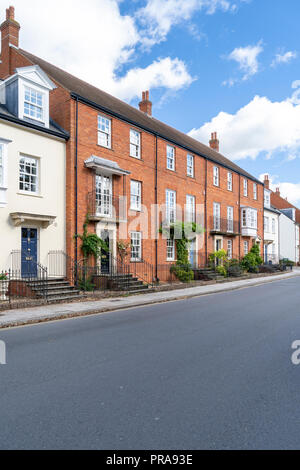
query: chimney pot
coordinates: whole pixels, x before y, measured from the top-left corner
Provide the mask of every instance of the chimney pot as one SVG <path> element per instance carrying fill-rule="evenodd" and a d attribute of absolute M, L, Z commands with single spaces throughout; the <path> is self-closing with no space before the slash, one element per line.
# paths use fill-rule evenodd
<path fill-rule="evenodd" d="M 9 20 L 14 20 L 15 18 L 15 8 L 12 6 L 11 6 L 7 9 L 6 10 L 6 19 Z"/>
<path fill-rule="evenodd" d="M 211 135 L 211 139 L 209 143 L 210 147 L 218 152 L 219 152 L 219 141 L 217 136 L 217 132 L 213 132 Z"/>
<path fill-rule="evenodd" d="M 149 98 L 149 90 L 142 92 L 142 101 L 139 103 L 139 107 L 140 111 L 150 116 L 152 116 L 152 103 Z"/>
<path fill-rule="evenodd" d="M 265 189 L 270 189 L 270 184 L 269 177 L 270 176 L 266 175 L 264 177 L 264 186 L 267 188 Z"/>

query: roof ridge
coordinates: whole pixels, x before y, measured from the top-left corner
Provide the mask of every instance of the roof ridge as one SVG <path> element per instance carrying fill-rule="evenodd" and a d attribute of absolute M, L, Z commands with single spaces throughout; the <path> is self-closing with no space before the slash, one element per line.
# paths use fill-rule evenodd
<path fill-rule="evenodd" d="M 159 135 L 166 140 L 173 141 L 175 145 L 187 149 L 191 152 L 199 155 L 248 178 L 260 184 L 264 184 L 259 179 L 247 172 L 227 157 L 185 133 L 159 120 L 154 117 L 150 117 L 138 109 L 89 83 L 54 65 L 22 49 L 18 49 L 21 54 L 33 63 L 37 63 L 47 73 L 61 86 L 66 90 L 79 96 L 94 104 L 111 111 L 111 113 L 119 114 L 126 121 L 135 122 L 137 127 L 148 128 L 148 131 Z M 72 86 L 62 83 L 64 78 L 68 82 L 73 81 Z M 168 136 L 168 130 L 172 137 Z M 109 103 L 103 104 L 103 101 Z M 87 97 L 92 95 L 92 98 Z"/>

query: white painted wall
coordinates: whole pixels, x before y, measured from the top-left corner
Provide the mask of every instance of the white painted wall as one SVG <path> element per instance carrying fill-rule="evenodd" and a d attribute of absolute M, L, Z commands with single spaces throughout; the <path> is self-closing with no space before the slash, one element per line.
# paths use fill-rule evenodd
<path fill-rule="evenodd" d="M 267 254 L 270 256 L 275 255 L 275 260 L 273 261 L 278 263 L 280 258 L 279 247 L 279 223 L 280 215 L 275 213 L 272 211 L 265 208 L 264 211 L 264 217 L 267 217 L 269 220 L 269 229 L 264 231 L 264 236 L 265 244 L 267 244 Z M 272 221 L 275 220 L 275 230 L 273 234 L 273 226 Z M 265 255 L 265 246 L 264 248 L 264 257 Z M 268 240 L 269 244 L 266 243 Z"/>
<path fill-rule="evenodd" d="M 6 204 L 0 204 L 0 271 L 11 267 L 10 253 L 14 250 L 21 250 L 21 227 L 30 227 L 38 229 L 38 260 L 42 265 L 47 266 L 47 255 L 50 250 L 65 250 L 65 160 L 66 144 L 63 140 L 19 126 L 0 120 L 0 138 L 12 141 L 8 146 L 7 160 L 8 164 L 7 189 L 5 193 Z M 19 161 L 20 153 L 40 159 L 39 172 L 40 189 L 38 196 L 21 193 L 19 189 Z M 22 224 L 16 228 L 11 220 L 10 213 L 22 212 L 34 214 L 55 216 L 54 223 L 47 228 L 43 228 L 40 222 Z"/>
<path fill-rule="evenodd" d="M 285 215 L 286 214 L 281 213 L 280 218 L 280 258 L 287 258 L 295 262 L 299 262 L 299 249 L 295 248 L 298 243 L 297 239 L 298 234 L 299 228 L 295 222 Z"/>

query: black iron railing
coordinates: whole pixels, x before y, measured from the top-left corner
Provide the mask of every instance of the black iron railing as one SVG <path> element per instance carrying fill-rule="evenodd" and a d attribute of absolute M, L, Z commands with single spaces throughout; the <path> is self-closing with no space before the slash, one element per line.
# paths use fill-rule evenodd
<path fill-rule="evenodd" d="M 217 232 L 229 234 L 238 234 L 239 232 L 239 221 L 212 216 L 212 217 L 209 218 L 209 231 L 213 232 Z"/>
<path fill-rule="evenodd" d="M 38 263 L 31 261 L 26 267 L 23 260 L 22 269 L 11 269 L 0 272 L 0 307 L 4 302 L 11 304 L 17 303 L 19 299 L 37 300 L 47 302 L 48 298 L 48 277 L 47 268 Z"/>

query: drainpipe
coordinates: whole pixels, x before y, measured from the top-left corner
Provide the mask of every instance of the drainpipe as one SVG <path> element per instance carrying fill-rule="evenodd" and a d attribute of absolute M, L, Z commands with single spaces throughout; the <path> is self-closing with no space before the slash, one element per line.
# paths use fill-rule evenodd
<path fill-rule="evenodd" d="M 156 214 L 156 223 L 157 225 L 158 206 L 157 208 L 158 200 L 158 146 L 157 135 L 155 135 L 155 146 L 156 150 L 155 161 L 155 194 Z M 157 238 L 158 234 L 156 232 L 155 241 L 155 277 L 157 283 L 158 277 L 158 242 Z M 156 229 L 158 228 L 156 225 Z"/>
<path fill-rule="evenodd" d="M 207 210 L 207 190 L 208 174 L 207 176 L 208 164 L 207 159 L 205 159 L 205 205 L 204 209 L 205 213 L 204 217 L 205 217 L 205 241 L 205 262 L 207 265 L 208 259 L 208 229 Z"/>
<path fill-rule="evenodd" d="M 77 236 L 78 234 L 78 96 L 76 99 L 76 129 L 75 150 L 75 200 L 75 232 Z M 78 260 L 78 239 L 76 235 L 75 240 L 75 261 L 77 264 Z"/>
<path fill-rule="evenodd" d="M 239 262 L 241 259 L 241 175 L 239 175 Z"/>

